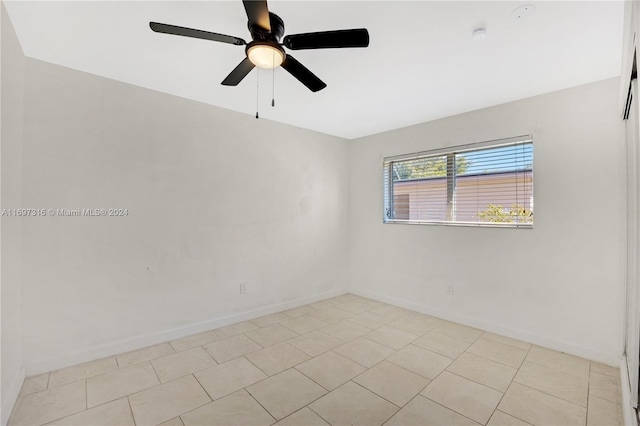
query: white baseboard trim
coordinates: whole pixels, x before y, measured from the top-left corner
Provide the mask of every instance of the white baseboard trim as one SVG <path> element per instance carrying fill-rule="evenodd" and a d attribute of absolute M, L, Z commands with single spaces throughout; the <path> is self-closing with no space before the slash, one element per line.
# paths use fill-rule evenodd
<path fill-rule="evenodd" d="M 135 350 L 187 336 L 204 331 L 222 327 L 238 322 L 252 319 L 315 302 L 347 293 L 347 289 L 342 288 L 285 302 L 277 303 L 224 317 L 214 318 L 204 321 L 159 332 L 129 337 L 118 341 L 92 347 L 85 350 L 46 360 L 26 363 L 26 373 L 30 376 L 105 357 Z"/>
<path fill-rule="evenodd" d="M 2 426 L 6 426 L 7 424 L 13 408 L 18 397 L 25 378 L 25 369 L 23 366 L 17 373 L 11 383 L 10 390 L 6 393 L 2 394 L 1 413 L 0 418 L 0 422 Z"/>
<path fill-rule="evenodd" d="M 623 424 L 626 426 L 638 426 L 635 411 L 631 404 L 630 385 L 627 370 L 626 358 L 622 357 L 619 365 L 621 392 L 621 400 L 623 419 Z"/>
<path fill-rule="evenodd" d="M 614 354 L 604 353 L 600 351 L 571 344 L 524 332 L 501 325 L 483 321 L 434 308 L 415 302 L 396 298 L 356 288 L 349 288 L 350 293 L 408 309 L 440 318 L 512 338 L 581 357 L 608 365 L 618 367 L 620 354 Z"/>

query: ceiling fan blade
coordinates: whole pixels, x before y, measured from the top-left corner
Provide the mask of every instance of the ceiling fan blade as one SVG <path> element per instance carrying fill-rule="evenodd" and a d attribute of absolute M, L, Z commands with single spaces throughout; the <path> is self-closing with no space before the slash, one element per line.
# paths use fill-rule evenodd
<path fill-rule="evenodd" d="M 149 24 L 151 29 L 155 32 L 170 34 L 201 39 L 209 40 L 226 43 L 237 45 L 245 45 L 246 43 L 243 39 L 236 37 L 199 30 L 155 22 L 150 22 Z"/>
<path fill-rule="evenodd" d="M 245 58 L 221 83 L 223 85 L 230 86 L 234 86 L 238 85 L 255 66 L 248 58 Z"/>
<path fill-rule="evenodd" d="M 286 47 L 292 50 L 311 49 L 338 48 L 367 47 L 369 44 L 369 34 L 366 28 L 356 29 L 329 31 L 289 35 L 285 36 L 283 43 Z"/>
<path fill-rule="evenodd" d="M 293 76 L 313 92 L 316 92 L 326 87 L 325 83 L 303 65 L 290 55 L 287 54 L 285 60 L 281 66 Z"/>
<path fill-rule="evenodd" d="M 247 16 L 250 22 L 262 28 L 267 31 L 271 31 L 270 19 L 269 12 L 266 0 L 243 0 L 243 2 Z"/>

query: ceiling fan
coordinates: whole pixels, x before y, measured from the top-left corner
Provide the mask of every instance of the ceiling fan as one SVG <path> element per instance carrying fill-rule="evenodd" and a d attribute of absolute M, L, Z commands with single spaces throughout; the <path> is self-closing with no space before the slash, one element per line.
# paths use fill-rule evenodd
<path fill-rule="evenodd" d="M 222 81 L 222 85 L 237 86 L 255 66 L 270 69 L 281 66 L 314 93 L 326 87 L 325 83 L 292 56 L 286 53 L 283 47 L 293 50 L 334 48 L 367 47 L 369 43 L 369 35 L 367 29 L 355 29 L 328 31 L 288 35 L 280 42 L 284 32 L 284 23 L 282 19 L 273 13 L 269 12 L 266 0 L 243 0 L 244 7 L 248 18 L 248 28 L 253 39 L 249 43 L 238 37 L 155 22 L 150 22 L 150 28 L 155 32 L 177 35 L 214 41 L 237 45 L 245 47 L 246 58 Z"/>

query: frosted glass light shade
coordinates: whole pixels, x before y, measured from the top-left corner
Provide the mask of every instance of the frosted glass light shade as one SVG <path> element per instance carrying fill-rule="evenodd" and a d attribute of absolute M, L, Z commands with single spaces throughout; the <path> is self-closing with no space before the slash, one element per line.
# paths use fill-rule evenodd
<path fill-rule="evenodd" d="M 284 60 L 284 55 L 282 51 L 268 44 L 257 44 L 249 47 L 247 50 L 247 55 L 250 61 L 255 65 L 261 68 L 270 69 L 280 66 Z"/>

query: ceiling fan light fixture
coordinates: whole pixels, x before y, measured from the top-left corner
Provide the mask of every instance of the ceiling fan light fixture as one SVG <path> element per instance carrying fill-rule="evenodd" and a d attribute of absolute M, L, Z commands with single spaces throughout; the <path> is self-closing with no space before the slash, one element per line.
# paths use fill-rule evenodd
<path fill-rule="evenodd" d="M 247 56 L 252 63 L 258 67 L 266 69 L 272 69 L 278 67 L 284 62 L 285 56 L 284 50 L 276 43 L 268 41 L 257 41 L 248 44 L 246 51 Z"/>

